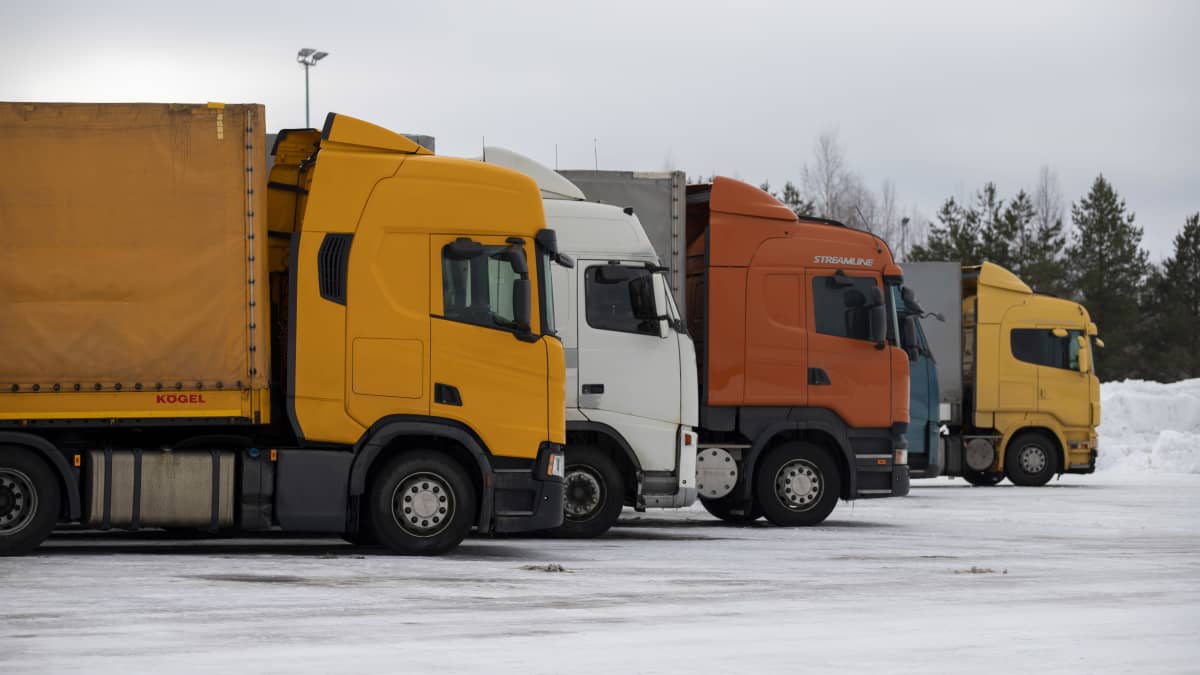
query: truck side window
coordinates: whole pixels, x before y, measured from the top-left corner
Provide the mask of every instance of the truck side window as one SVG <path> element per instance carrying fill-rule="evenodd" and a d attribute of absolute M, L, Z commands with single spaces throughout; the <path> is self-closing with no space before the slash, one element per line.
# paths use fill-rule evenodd
<path fill-rule="evenodd" d="M 873 279 L 858 277 L 841 277 L 826 276 L 813 278 L 813 302 L 816 331 L 821 334 L 860 340 L 870 340 L 869 312 L 867 304 L 871 289 L 879 287 Z"/>
<path fill-rule="evenodd" d="M 659 324 L 655 310 L 654 288 L 651 273 L 648 269 L 618 265 L 595 265 L 585 270 L 585 287 L 586 319 L 589 326 L 597 329 L 659 336 Z"/>
<path fill-rule="evenodd" d="M 515 327 L 513 305 L 513 281 L 520 277 L 509 261 L 502 259 L 505 249 L 499 246 L 484 247 L 480 255 L 464 259 L 451 256 L 447 247 L 442 251 L 444 319 L 494 328 L 498 327 L 507 329 Z"/>
<path fill-rule="evenodd" d="M 1069 330 L 1066 338 L 1055 337 L 1050 329 L 1013 329 L 1011 335 L 1011 347 L 1014 358 L 1037 365 L 1069 370 L 1078 370 L 1079 349 L 1076 338 L 1083 333 L 1078 330 Z"/>

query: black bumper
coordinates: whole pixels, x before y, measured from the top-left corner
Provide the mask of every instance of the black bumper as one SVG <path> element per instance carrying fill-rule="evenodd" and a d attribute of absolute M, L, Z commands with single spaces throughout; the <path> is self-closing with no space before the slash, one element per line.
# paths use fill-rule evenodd
<path fill-rule="evenodd" d="M 549 475 L 549 456 L 554 453 L 563 454 L 563 446 L 547 443 L 542 446 L 536 460 L 508 460 L 493 470 L 492 530 L 497 533 L 514 533 L 558 528 L 563 522 L 563 481 L 561 477 Z"/>
<path fill-rule="evenodd" d="M 1079 474 L 1090 474 L 1095 472 L 1098 452 L 1095 448 L 1090 451 L 1088 464 L 1084 466 L 1079 466 L 1075 465 L 1071 466 L 1067 469 L 1066 473 Z"/>

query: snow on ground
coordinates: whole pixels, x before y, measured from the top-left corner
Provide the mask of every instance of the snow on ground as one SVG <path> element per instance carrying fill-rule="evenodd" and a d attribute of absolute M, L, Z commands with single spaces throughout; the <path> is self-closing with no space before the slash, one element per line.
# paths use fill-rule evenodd
<path fill-rule="evenodd" d="M 254 539 L 170 542 L 152 534 L 102 537 L 85 533 L 59 534 L 35 557 L 0 560 L 0 672 L 410 672 L 419 670 L 553 673 L 672 672 L 955 672 L 972 673 L 1195 672 L 1200 654 L 1200 476 L 1095 475 L 1066 477 L 1043 488 L 972 488 L 951 479 L 920 480 L 909 498 L 842 503 L 824 526 L 807 529 L 721 525 L 699 509 L 626 514 L 621 525 L 599 541 L 569 541 L 539 538 L 473 538 L 454 555 L 437 559 L 395 558 L 330 540 Z M 563 565 L 567 572 L 541 571 L 549 562 Z"/>
<path fill-rule="evenodd" d="M 824 526 L 806 529 L 722 525 L 697 508 L 639 514 L 627 510 L 621 525 L 597 541 L 571 541 L 542 538 L 473 538 L 452 555 L 437 559 L 396 558 L 331 540 L 268 539 L 172 540 L 158 534 L 108 535 L 77 532 L 57 534 L 36 556 L 0 561 L 0 672 L 409 672 L 418 670 L 549 673 L 674 672 L 828 672 L 1090 673 L 1197 672 L 1200 651 L 1200 379 L 1170 385 L 1133 381 L 1103 384 L 1100 470 L 1092 476 L 1067 476 L 1042 488 L 971 488 L 951 478 L 917 481 L 909 498 L 842 503 Z"/>
<path fill-rule="evenodd" d="M 1133 380 L 1105 383 L 1101 387 L 1100 453 L 1098 459 L 1098 470 L 1108 472 L 1139 473 L 1181 473 L 1200 474 L 1200 378 L 1170 384 Z"/>

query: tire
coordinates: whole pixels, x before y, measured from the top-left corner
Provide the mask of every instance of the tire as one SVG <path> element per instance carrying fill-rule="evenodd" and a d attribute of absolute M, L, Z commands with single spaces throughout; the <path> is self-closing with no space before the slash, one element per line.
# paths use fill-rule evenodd
<path fill-rule="evenodd" d="M 599 536 L 608 531 L 618 520 L 624 504 L 625 492 L 624 481 L 615 462 L 609 454 L 593 446 L 569 446 L 566 451 L 566 461 L 563 488 L 564 519 L 561 526 L 552 531 L 557 536 L 572 538 L 591 538 Z"/>
<path fill-rule="evenodd" d="M 968 470 L 961 476 L 970 484 L 977 487 L 987 487 L 994 486 L 1001 482 L 1004 478 L 1004 474 L 1000 472 L 975 472 Z"/>
<path fill-rule="evenodd" d="M 469 533 L 475 521 L 477 498 L 477 490 L 467 473 L 458 462 L 440 453 L 426 450 L 403 453 L 391 460 L 375 475 L 369 491 L 368 520 L 376 540 L 398 555 L 440 555 L 455 549 Z"/>
<path fill-rule="evenodd" d="M 1015 484 L 1021 486 L 1039 487 L 1044 485 L 1054 476 L 1058 454 L 1054 444 L 1042 434 L 1034 432 L 1026 432 L 1017 435 L 1008 444 L 1004 463 L 1007 476 Z"/>
<path fill-rule="evenodd" d="M 812 526 L 822 523 L 835 508 L 841 489 L 841 477 L 835 462 L 823 448 L 808 442 L 788 442 L 774 448 L 760 463 L 755 474 L 755 499 L 764 516 L 773 524 L 781 526 Z"/>
<path fill-rule="evenodd" d="M 50 534 L 57 522 L 61 507 L 61 489 L 58 479 L 51 466 L 32 451 L 9 446 L 0 448 L 0 556 L 24 555 L 36 549 Z"/>
<path fill-rule="evenodd" d="M 723 521 L 736 524 L 747 524 L 758 520 L 763 514 L 757 502 L 752 499 L 747 512 L 743 504 L 736 503 L 727 496 L 712 500 L 701 498 L 700 500 L 705 510 L 715 517 Z M 742 513 L 734 513 L 735 508 Z"/>

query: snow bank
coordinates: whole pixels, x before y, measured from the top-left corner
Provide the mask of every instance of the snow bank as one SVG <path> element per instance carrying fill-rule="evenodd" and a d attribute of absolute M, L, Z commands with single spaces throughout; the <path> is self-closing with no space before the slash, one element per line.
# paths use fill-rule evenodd
<path fill-rule="evenodd" d="M 1108 472 L 1200 473 L 1200 378 L 1170 384 L 1133 380 L 1101 384 L 1101 424 L 1099 428 L 1100 446 L 1098 470 Z"/>

